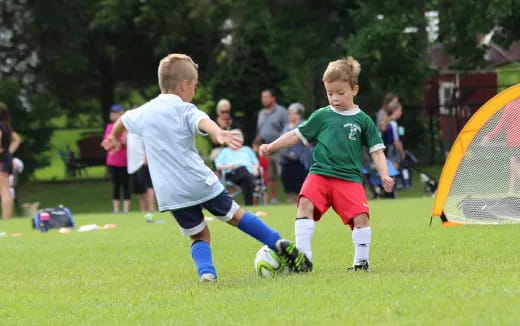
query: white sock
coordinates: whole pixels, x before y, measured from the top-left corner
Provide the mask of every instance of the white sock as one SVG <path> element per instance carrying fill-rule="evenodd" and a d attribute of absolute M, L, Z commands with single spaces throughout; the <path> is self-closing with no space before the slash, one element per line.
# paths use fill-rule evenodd
<path fill-rule="evenodd" d="M 296 247 L 305 254 L 308 259 L 312 261 L 312 256 L 311 241 L 315 227 L 315 223 L 314 220 L 307 218 L 300 218 L 295 220 L 295 229 Z"/>
<path fill-rule="evenodd" d="M 354 265 L 360 262 L 369 260 L 369 248 L 371 240 L 371 227 L 365 227 L 363 228 L 354 228 L 352 235 L 352 239 L 354 246 L 355 250 L 354 259 Z"/>

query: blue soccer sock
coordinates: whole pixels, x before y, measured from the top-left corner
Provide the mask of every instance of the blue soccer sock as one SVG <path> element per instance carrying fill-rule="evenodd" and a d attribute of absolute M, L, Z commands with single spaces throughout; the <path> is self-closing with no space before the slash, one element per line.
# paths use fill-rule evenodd
<path fill-rule="evenodd" d="M 250 212 L 246 211 L 243 215 L 238 225 L 238 228 L 249 235 L 268 246 L 271 250 L 277 251 L 276 242 L 281 238 L 280 234 L 268 226 L 259 218 Z"/>
<path fill-rule="evenodd" d="M 207 273 L 214 275 L 216 278 L 216 271 L 212 261 L 212 255 L 210 245 L 208 242 L 202 241 L 195 241 L 191 247 L 191 251 L 192 257 L 196 265 L 199 277 Z"/>

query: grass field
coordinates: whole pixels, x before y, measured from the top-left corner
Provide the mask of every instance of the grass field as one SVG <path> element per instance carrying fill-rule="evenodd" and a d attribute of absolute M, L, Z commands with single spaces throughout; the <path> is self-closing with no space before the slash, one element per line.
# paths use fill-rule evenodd
<path fill-rule="evenodd" d="M 371 272 L 350 273 L 345 271 L 352 258 L 351 233 L 331 211 L 317 226 L 313 242 L 315 270 L 310 274 L 267 279 L 258 279 L 252 268 L 254 256 L 260 245 L 240 232 L 218 221 L 207 221 L 212 231 L 214 257 L 219 275 L 217 284 L 199 284 L 189 252 L 189 241 L 182 237 L 168 213 L 157 216 L 166 221 L 165 225 L 146 224 L 139 213 L 124 215 L 100 214 L 75 214 L 77 225 L 115 223 L 118 228 L 82 233 L 60 234 L 54 231 L 44 235 L 30 229 L 28 219 L 16 219 L 0 223 L 0 232 L 23 233 L 21 237 L 0 237 L 0 325 L 336 325 L 354 324 L 415 325 L 515 325 L 520 319 L 520 275 L 518 268 L 520 261 L 520 225 L 441 228 L 436 220 L 431 228 L 428 224 L 432 199 L 410 198 L 393 200 L 371 201 L 373 236 L 371 255 Z M 264 219 L 287 237 L 293 238 L 294 206 L 281 205 L 258 208 L 269 213 Z"/>

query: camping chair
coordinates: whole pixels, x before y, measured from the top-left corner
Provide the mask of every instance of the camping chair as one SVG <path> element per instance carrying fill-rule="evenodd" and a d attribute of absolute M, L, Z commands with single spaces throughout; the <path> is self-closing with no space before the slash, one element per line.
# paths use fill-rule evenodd
<path fill-rule="evenodd" d="M 264 182 L 264 178 L 263 171 L 262 167 L 259 167 L 259 172 L 258 176 L 255 177 L 255 186 L 253 194 L 253 201 L 255 205 L 264 205 L 266 201 L 267 186 Z"/>
<path fill-rule="evenodd" d="M 267 187 L 263 181 L 263 172 L 260 167 L 258 176 L 255 176 L 255 180 L 253 194 L 253 201 L 254 205 L 263 205 L 265 202 L 265 198 Z M 219 177 L 220 181 L 224 186 L 232 198 L 242 193 L 242 190 L 240 186 L 225 177 L 225 173 L 218 169 L 217 173 Z"/>
<path fill-rule="evenodd" d="M 226 179 L 225 174 L 223 170 L 217 170 L 217 173 L 219 177 L 220 181 L 224 186 L 226 190 L 227 190 L 231 197 L 234 197 L 238 195 L 242 192 L 241 188 L 235 183 L 231 181 Z"/>
<path fill-rule="evenodd" d="M 65 166 L 65 176 L 70 177 L 77 177 L 86 176 L 86 165 L 82 162 L 76 159 L 74 152 L 69 150 L 65 151 L 60 150 L 58 153 L 60 158 Z"/>

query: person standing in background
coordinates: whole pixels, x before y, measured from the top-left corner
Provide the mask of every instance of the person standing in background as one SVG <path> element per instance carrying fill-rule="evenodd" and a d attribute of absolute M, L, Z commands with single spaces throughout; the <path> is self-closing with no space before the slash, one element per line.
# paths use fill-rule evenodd
<path fill-rule="evenodd" d="M 12 218 L 13 204 L 14 201 L 10 191 L 9 177 L 13 172 L 13 154 L 18 148 L 21 142 L 21 138 L 19 136 L 13 129 L 11 125 L 11 120 L 8 108 L 5 104 L 0 103 L 0 190 L 2 213 L 2 219 L 6 220 Z"/>
<path fill-rule="evenodd" d="M 284 128 L 288 122 L 288 112 L 284 107 L 276 103 L 276 98 L 272 90 L 266 88 L 261 94 L 261 100 L 263 108 L 259 113 L 257 123 L 257 138 L 261 140 L 262 143 L 270 143 L 277 139 L 281 135 Z M 277 183 L 278 179 L 281 174 L 281 166 L 279 153 L 270 153 L 269 157 L 268 186 L 268 197 L 271 204 L 275 204 L 278 203 L 277 194 Z"/>
<path fill-rule="evenodd" d="M 129 181 L 129 175 L 127 169 L 127 158 L 126 135 L 126 131 L 120 135 L 119 140 L 122 145 L 121 151 L 108 151 L 107 156 L 106 163 L 109 169 L 113 186 L 112 200 L 113 206 L 113 213 L 120 213 L 121 187 L 123 190 L 123 213 L 129 213 L 131 195 Z M 106 138 L 112 131 L 114 124 L 122 115 L 124 111 L 122 105 L 115 104 L 111 106 L 110 115 L 110 122 L 105 129 L 104 138 Z"/>
<path fill-rule="evenodd" d="M 312 164 L 312 147 L 305 146 L 301 141 L 295 145 L 280 150 L 281 166 L 281 177 L 286 195 L 286 201 L 290 203 L 296 203 L 297 196 L 300 191 L 309 169 Z M 304 112 L 304 106 L 300 103 L 294 103 L 289 106 L 288 111 L 289 122 L 284 129 L 282 133 L 285 134 L 296 128 L 303 122 Z"/>
<path fill-rule="evenodd" d="M 378 126 L 382 135 L 383 140 L 386 147 L 385 153 L 387 158 L 388 158 L 392 161 L 395 168 L 399 169 L 401 160 L 402 162 L 405 158 L 405 153 L 404 148 L 399 136 L 399 127 L 397 120 L 401 118 L 402 114 L 402 107 L 397 96 L 389 93 L 384 96 L 382 109 L 383 113 L 379 115 L 380 121 L 378 121 Z"/>

